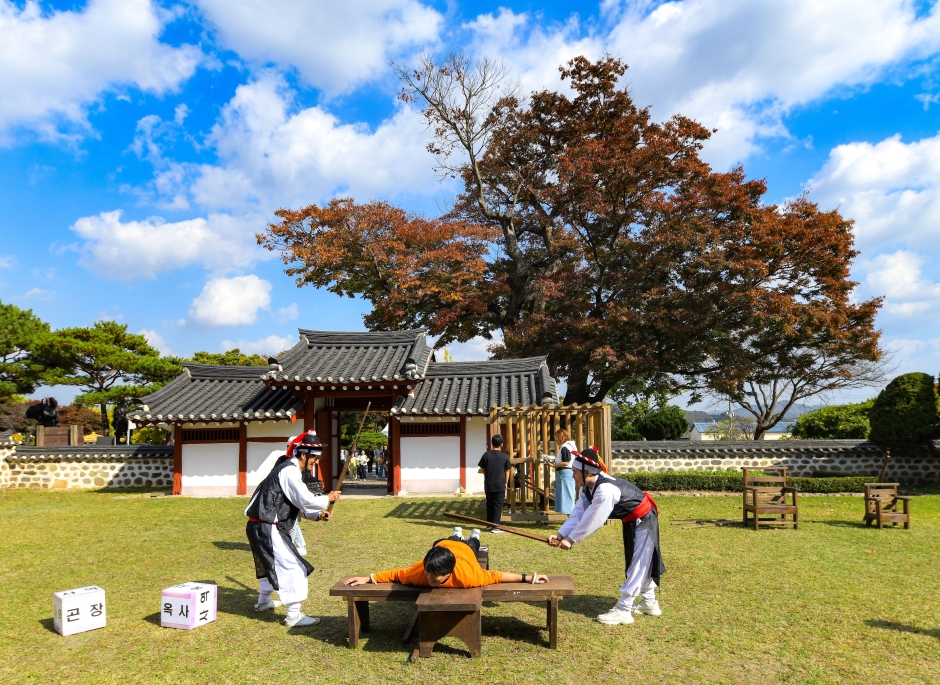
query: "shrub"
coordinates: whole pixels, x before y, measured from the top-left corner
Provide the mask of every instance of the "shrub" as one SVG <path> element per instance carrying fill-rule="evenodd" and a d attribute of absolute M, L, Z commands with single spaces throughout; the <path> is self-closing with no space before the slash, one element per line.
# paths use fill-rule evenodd
<path fill-rule="evenodd" d="M 937 437 L 940 426 L 938 419 L 938 400 L 933 378 L 930 374 L 916 372 L 901 375 L 891 381 L 877 397 L 869 414 L 871 426 L 870 439 L 880 444 L 916 444 Z"/>
<path fill-rule="evenodd" d="M 870 431 L 869 414 L 875 400 L 872 399 L 862 403 L 829 406 L 804 414 L 798 418 L 792 430 L 792 436 L 796 439 L 867 439 Z"/>
<path fill-rule="evenodd" d="M 652 411 L 635 424 L 636 430 L 647 440 L 676 440 L 688 431 L 688 423 L 682 410 L 673 404 Z"/>
<path fill-rule="evenodd" d="M 83 429 L 83 434 L 86 435 L 101 429 L 100 410 L 80 406 L 66 405 L 58 407 L 59 423 L 60 426 L 74 425 L 81 425 Z"/>
<path fill-rule="evenodd" d="M 631 481 L 644 491 L 715 491 L 740 492 L 743 487 L 743 473 L 739 471 L 664 471 L 662 472 L 637 472 L 618 475 Z M 864 492 L 863 483 L 873 482 L 874 476 L 840 476 L 838 477 L 788 477 L 787 484 L 797 488 L 800 492 L 811 493 Z"/>
<path fill-rule="evenodd" d="M 368 432 L 364 431 L 360 434 L 357 446 L 357 450 L 364 450 L 387 446 L 388 442 L 387 436 L 380 432 Z M 354 435 L 345 437 L 343 443 L 343 447 L 347 449 L 351 449 Z"/>

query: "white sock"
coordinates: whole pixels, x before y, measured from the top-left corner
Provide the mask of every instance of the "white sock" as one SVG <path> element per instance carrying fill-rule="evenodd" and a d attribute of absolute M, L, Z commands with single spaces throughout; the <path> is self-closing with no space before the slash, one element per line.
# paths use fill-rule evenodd
<path fill-rule="evenodd" d="M 287 611 L 287 619 L 294 619 L 299 617 L 301 613 L 300 609 L 301 605 L 301 602 L 295 602 L 293 603 L 285 604 Z"/>
<path fill-rule="evenodd" d="M 271 600 L 271 593 L 259 593 L 258 604 L 261 605 L 265 604 Z"/>
<path fill-rule="evenodd" d="M 480 539 L 480 530 L 475 528 L 471 531 L 470 539 Z"/>
<path fill-rule="evenodd" d="M 463 537 L 462 532 L 462 527 L 458 526 L 454 526 L 453 536 L 454 536 L 462 538 Z"/>

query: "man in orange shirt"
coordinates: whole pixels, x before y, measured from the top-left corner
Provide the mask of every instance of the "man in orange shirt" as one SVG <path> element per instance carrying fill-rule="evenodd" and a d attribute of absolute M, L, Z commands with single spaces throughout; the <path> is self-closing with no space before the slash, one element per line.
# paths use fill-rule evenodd
<path fill-rule="evenodd" d="M 535 573 L 523 574 L 485 570 L 479 565 L 476 556 L 479 546 L 479 531 L 474 529 L 469 539 L 463 539 L 459 527 L 451 537 L 437 541 L 422 560 L 409 567 L 373 573 L 368 576 L 358 576 L 347 579 L 344 584 L 353 586 L 371 583 L 397 582 L 407 585 L 456 588 L 478 587 L 496 583 L 523 582 L 538 584 L 548 582 L 547 576 Z"/>

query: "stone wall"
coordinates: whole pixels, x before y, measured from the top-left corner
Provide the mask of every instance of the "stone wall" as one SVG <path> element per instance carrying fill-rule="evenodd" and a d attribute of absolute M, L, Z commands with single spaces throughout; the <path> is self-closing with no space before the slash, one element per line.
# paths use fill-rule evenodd
<path fill-rule="evenodd" d="M 151 487 L 171 488 L 173 480 L 173 446 L 130 445 L 124 446 L 16 447 L 12 450 L 0 451 L 0 488 L 74 489 L 89 488 Z"/>
<path fill-rule="evenodd" d="M 812 476 L 817 470 L 849 475 L 879 475 L 885 456 L 883 448 L 865 441 L 851 440 L 787 440 L 782 441 L 661 441 L 657 442 L 627 441 L 612 442 L 612 472 L 626 474 L 639 471 L 696 470 L 738 470 L 742 467 L 786 466 L 791 476 Z M 936 444 L 902 451 L 893 449 L 885 480 L 909 483 L 935 482 L 940 480 L 940 450 Z"/>

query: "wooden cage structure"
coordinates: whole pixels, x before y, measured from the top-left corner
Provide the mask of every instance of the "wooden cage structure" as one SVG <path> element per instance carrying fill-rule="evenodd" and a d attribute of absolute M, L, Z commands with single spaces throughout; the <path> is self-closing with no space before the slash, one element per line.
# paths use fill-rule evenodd
<path fill-rule="evenodd" d="M 509 521 L 549 521 L 566 519 L 567 515 L 554 512 L 554 495 L 555 469 L 542 455 L 550 456 L 553 463 L 555 456 L 553 449 L 554 432 L 565 427 L 580 450 L 595 446 L 601 459 L 609 469 L 611 462 L 611 405 L 599 402 L 585 405 L 539 405 L 493 408 L 488 417 L 488 439 L 499 432 L 504 438 L 503 449 L 509 454 L 511 463 L 516 467 L 508 492 Z"/>

